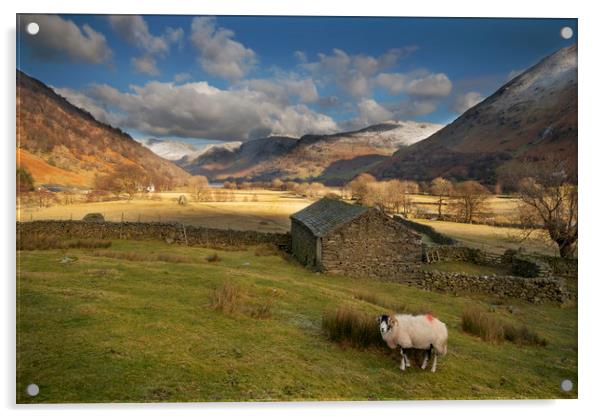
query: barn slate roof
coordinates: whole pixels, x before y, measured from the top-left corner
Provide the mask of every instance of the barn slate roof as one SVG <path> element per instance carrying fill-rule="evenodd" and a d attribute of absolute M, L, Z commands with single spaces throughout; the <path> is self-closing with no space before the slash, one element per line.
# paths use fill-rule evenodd
<path fill-rule="evenodd" d="M 323 198 L 298 212 L 294 213 L 290 217 L 306 226 L 316 237 L 322 237 L 342 225 L 358 217 L 370 209 L 364 206 L 346 203 L 340 200 L 327 198 Z"/>

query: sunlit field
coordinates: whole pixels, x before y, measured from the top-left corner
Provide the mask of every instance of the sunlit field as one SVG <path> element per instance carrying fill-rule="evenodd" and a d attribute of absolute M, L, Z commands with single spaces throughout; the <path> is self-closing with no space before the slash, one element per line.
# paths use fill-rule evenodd
<path fill-rule="evenodd" d="M 289 216 L 312 203 L 312 200 L 296 196 L 287 192 L 263 190 L 234 190 L 234 201 L 224 202 L 196 202 L 186 193 L 174 192 L 153 194 L 153 198 L 87 203 L 77 203 L 69 205 L 59 205 L 46 208 L 24 207 L 18 210 L 18 220 L 26 221 L 35 220 L 80 220 L 88 213 L 97 212 L 103 214 L 106 220 L 111 221 L 127 221 L 158 222 L 173 222 L 224 229 L 251 230 L 266 232 L 287 232 L 290 228 Z M 178 197 L 183 194 L 187 196 L 188 203 L 184 206 L 178 204 Z"/>

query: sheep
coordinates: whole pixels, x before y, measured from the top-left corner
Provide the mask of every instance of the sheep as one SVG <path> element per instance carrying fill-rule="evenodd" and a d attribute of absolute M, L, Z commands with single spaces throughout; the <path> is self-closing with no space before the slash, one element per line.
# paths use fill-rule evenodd
<path fill-rule="evenodd" d="M 427 366 L 430 352 L 434 350 L 434 356 L 431 371 L 435 373 L 437 364 L 437 355 L 444 356 L 447 352 L 447 348 L 448 332 L 445 324 L 429 314 L 416 316 L 404 314 L 397 314 L 392 316 L 382 315 L 377 318 L 380 325 L 380 331 L 383 339 L 391 349 L 395 349 L 400 346 L 401 362 L 400 368 L 403 372 L 406 367 L 410 367 L 409 360 L 403 350 L 413 348 L 427 350 L 421 368 L 424 370 Z"/>

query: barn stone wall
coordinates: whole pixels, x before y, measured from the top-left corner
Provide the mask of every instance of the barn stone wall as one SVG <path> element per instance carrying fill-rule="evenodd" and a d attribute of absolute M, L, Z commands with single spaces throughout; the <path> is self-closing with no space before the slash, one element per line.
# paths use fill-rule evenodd
<path fill-rule="evenodd" d="M 403 225 L 389 218 L 375 210 L 370 210 L 347 224 L 331 232 L 322 239 L 322 265 L 324 270 L 332 273 L 360 277 L 371 277 L 389 281 L 404 282 L 420 274 L 422 255 L 421 241 L 418 235 Z"/>
<path fill-rule="evenodd" d="M 292 253 L 301 264 L 307 267 L 316 268 L 316 260 L 317 256 L 316 251 L 316 237 L 310 232 L 308 228 L 295 219 L 291 219 L 291 247 Z"/>
<path fill-rule="evenodd" d="M 17 234 L 41 234 L 67 238 L 84 239 L 88 238 L 101 239 L 163 240 L 168 242 L 209 247 L 230 248 L 244 247 L 248 245 L 273 244 L 285 250 L 290 252 L 291 239 L 290 234 L 272 233 L 265 233 L 254 231 L 222 230 L 197 226 L 186 226 L 176 223 L 106 222 L 63 221 L 34 221 L 30 222 L 16 222 Z"/>

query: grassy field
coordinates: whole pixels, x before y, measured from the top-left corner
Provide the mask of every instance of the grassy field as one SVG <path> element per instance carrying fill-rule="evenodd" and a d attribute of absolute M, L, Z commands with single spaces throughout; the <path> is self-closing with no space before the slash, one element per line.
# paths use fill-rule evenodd
<path fill-rule="evenodd" d="M 102 213 L 107 220 L 120 221 L 123 213 L 125 221 L 170 221 L 181 222 L 188 225 L 199 225 L 223 229 L 254 230 L 265 232 L 287 232 L 290 228 L 289 216 L 312 203 L 311 200 L 295 196 L 289 193 L 265 190 L 234 190 L 235 202 L 194 202 L 189 198 L 189 202 L 185 207 L 177 204 L 178 197 L 183 193 L 156 193 L 156 198 L 161 200 L 141 199 L 88 203 L 78 203 L 70 205 L 59 205 L 46 208 L 26 207 L 17 210 L 18 219 L 23 221 L 53 219 L 66 220 L 70 219 L 77 220 L 82 219 L 87 213 L 96 212 Z"/>
<path fill-rule="evenodd" d="M 516 214 L 518 202 L 517 198 L 497 195 L 492 195 L 485 200 L 485 206 L 482 211 L 489 213 L 496 222 L 501 223 L 517 223 Z M 424 195 L 411 195 L 412 204 L 419 210 L 424 213 L 430 215 L 437 215 L 438 208 L 437 204 L 438 200 L 437 196 Z M 449 211 L 448 204 L 450 199 L 444 199 L 444 204 L 442 210 L 444 214 Z"/>
<path fill-rule="evenodd" d="M 547 255 L 558 256 L 558 248 L 543 231 L 538 231 L 525 240 L 519 240 L 523 235 L 523 231 L 517 228 L 500 227 L 485 225 L 469 224 L 441 221 L 433 221 L 422 219 L 412 219 L 413 221 L 433 227 L 436 231 L 456 239 L 462 245 L 478 248 L 494 253 L 501 254 L 508 248 L 517 249 L 522 246 L 527 252 L 535 252 Z"/>
<path fill-rule="evenodd" d="M 256 249 L 233 252 L 216 252 L 221 261 L 208 262 L 206 258 L 215 250 L 172 246 L 163 243 L 114 241 L 109 250 L 81 249 L 18 252 L 17 307 L 17 402 L 107 402 L 317 400 L 575 398 L 576 390 L 566 394 L 559 389 L 562 379 L 571 379 L 577 388 L 577 306 L 533 305 L 514 300 L 502 301 L 489 297 L 440 295 L 403 285 L 312 273 L 276 255 L 260 256 Z M 327 310 L 345 306 L 375 315 L 385 312 L 385 308 L 355 297 L 359 292 L 374 296 L 373 300 L 396 300 L 412 309 L 432 311 L 449 326 L 449 354 L 440 360 L 437 374 L 412 368 L 404 373 L 399 372 L 399 353 L 386 354 L 378 349 L 360 350 L 330 342 L 321 329 L 321 316 Z M 467 307 L 494 309 L 499 317 L 517 325 L 525 324 L 549 341 L 546 347 L 520 346 L 510 343 L 489 343 L 460 331 L 460 316 Z M 227 279 L 241 290 L 241 299 L 233 313 L 218 312 L 211 306 L 213 293 Z M 35 399 L 25 395 L 25 387 L 32 382 L 40 386 L 40 393 Z M 252 314 L 267 303 L 271 307 L 262 320 Z M 172 254 L 174 262 L 161 262 L 161 254 Z M 508 303 L 519 309 L 510 315 Z M 73 262 L 60 263 L 66 254 Z M 136 254 L 135 261 L 128 261 L 128 254 Z"/>
<path fill-rule="evenodd" d="M 108 221 L 120 221 L 123 216 L 126 221 L 141 221 L 145 222 L 166 221 L 224 229 L 253 230 L 264 232 L 288 232 L 290 228 L 290 215 L 314 202 L 310 199 L 299 197 L 291 193 L 259 189 L 257 190 L 233 190 L 235 200 L 230 202 L 193 202 L 191 198 L 186 206 L 177 205 L 178 198 L 182 193 L 176 192 L 158 193 L 154 195 L 157 200 L 145 199 L 124 200 L 93 203 L 77 203 L 69 205 L 58 205 L 45 208 L 27 207 L 17 208 L 17 219 L 22 221 L 53 219 L 64 220 L 72 219 L 77 220 L 82 219 L 87 213 L 98 212 L 103 214 Z M 538 234 L 524 241 L 518 241 L 523 232 L 516 228 L 499 227 L 484 225 L 472 225 L 452 222 L 434 221 L 423 219 L 414 220 L 431 226 L 438 231 L 456 239 L 464 245 L 480 248 L 496 253 L 503 253 L 504 249 L 523 247 L 528 251 L 551 255 L 558 255 L 556 246 L 543 234 Z M 498 197 L 490 197 L 489 204 L 503 221 L 515 207 L 516 200 Z M 416 195 L 412 197 L 417 205 L 428 205 L 429 210 L 437 210 L 434 205 L 435 198 L 431 196 Z"/>

